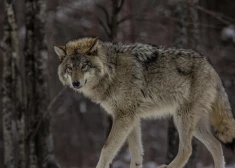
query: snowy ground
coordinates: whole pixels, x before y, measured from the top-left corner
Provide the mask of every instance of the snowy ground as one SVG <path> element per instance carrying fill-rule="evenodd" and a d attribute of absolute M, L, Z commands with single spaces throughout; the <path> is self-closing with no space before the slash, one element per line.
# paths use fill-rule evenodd
<path fill-rule="evenodd" d="M 120 161 L 117 161 L 113 163 L 113 168 L 128 168 L 129 166 L 130 165 Z M 145 164 L 144 164 L 143 168 L 157 168 L 157 166 L 159 166 L 157 163 L 153 162 L 149 162 Z M 214 168 L 213 165 L 208 166 L 204 166 L 202 163 L 198 163 L 197 166 L 197 168 Z M 229 165 L 225 167 L 227 168 L 235 168 L 235 163 L 234 165 Z"/>

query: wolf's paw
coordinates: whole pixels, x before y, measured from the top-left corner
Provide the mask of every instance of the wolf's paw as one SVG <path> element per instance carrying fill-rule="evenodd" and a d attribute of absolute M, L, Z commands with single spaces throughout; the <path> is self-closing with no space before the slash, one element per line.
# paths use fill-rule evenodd
<path fill-rule="evenodd" d="M 160 165 L 162 166 L 158 166 L 158 168 L 167 168 L 167 165 Z"/>

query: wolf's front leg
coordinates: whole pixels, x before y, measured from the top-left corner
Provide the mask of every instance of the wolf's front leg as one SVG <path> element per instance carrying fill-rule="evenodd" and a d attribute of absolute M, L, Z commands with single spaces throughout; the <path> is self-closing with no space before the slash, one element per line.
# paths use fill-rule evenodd
<path fill-rule="evenodd" d="M 131 163 L 130 168 L 142 168 L 143 156 L 143 148 L 141 140 L 141 133 L 140 122 L 138 121 L 133 129 L 129 135 L 127 139 L 129 148 L 131 155 Z"/>
<path fill-rule="evenodd" d="M 97 168 L 109 168 L 109 166 L 119 149 L 122 145 L 133 128 L 135 124 L 136 120 L 133 116 L 125 115 L 127 116 L 123 116 L 114 118 L 114 119 L 111 131 L 101 152 L 101 155 L 98 163 L 96 167 Z"/>

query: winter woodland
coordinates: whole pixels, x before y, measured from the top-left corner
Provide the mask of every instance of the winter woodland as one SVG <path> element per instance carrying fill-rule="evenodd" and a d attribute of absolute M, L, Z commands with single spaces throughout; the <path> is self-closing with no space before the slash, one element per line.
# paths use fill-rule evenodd
<path fill-rule="evenodd" d="M 98 37 L 102 40 L 107 41 L 129 43 L 137 42 L 181 48 L 191 48 L 208 57 L 222 79 L 230 100 L 233 110 L 235 107 L 235 0 L 229 0 L 131 0 L 24 0 L 0 0 L 0 60 L 1 87 L 0 120 L 0 167 L 9 168 L 55 168 L 60 166 L 66 168 L 93 168 L 97 163 L 101 149 L 109 132 L 112 122 L 109 116 L 99 107 L 81 95 L 76 93 L 69 89 L 62 86 L 58 79 L 57 70 L 59 60 L 53 49 L 54 44 L 63 45 L 69 40 L 87 36 Z M 170 162 L 176 156 L 178 144 L 178 136 L 171 118 L 167 118 L 159 120 L 143 121 L 142 126 L 144 149 L 144 168 L 155 168 L 159 165 Z M 193 140 L 193 153 L 186 167 L 191 168 L 213 167 L 212 157 L 205 147 L 197 140 Z M 112 164 L 113 168 L 127 168 L 130 161 L 130 154 L 125 144 Z M 235 167 L 235 156 L 228 150 L 224 148 L 227 167 Z"/>

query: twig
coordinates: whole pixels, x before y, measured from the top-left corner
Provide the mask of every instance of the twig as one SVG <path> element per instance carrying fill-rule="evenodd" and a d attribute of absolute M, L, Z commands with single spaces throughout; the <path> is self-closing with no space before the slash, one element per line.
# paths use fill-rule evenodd
<path fill-rule="evenodd" d="M 97 18 L 96 16 L 97 20 L 101 26 L 104 30 L 108 37 L 110 38 L 111 34 L 109 28 L 106 27 L 104 22 L 98 17 Z"/>
<path fill-rule="evenodd" d="M 212 24 L 208 24 L 197 22 L 198 25 L 202 27 L 207 27 L 215 29 L 221 29 L 224 27 L 220 26 L 217 26 Z M 172 21 L 178 22 L 182 22 L 181 20 L 175 17 L 162 16 L 158 15 L 158 17 L 160 17 L 168 19 Z M 142 18 L 136 18 L 137 21 L 140 21 L 153 23 L 153 22 L 157 20 L 146 19 Z M 190 24 L 194 24 L 194 22 L 186 22 L 186 23 L 192 25 Z"/>
<path fill-rule="evenodd" d="M 34 132 L 29 133 L 29 136 L 28 134 L 27 139 L 31 139 L 34 138 L 38 131 L 41 125 L 43 120 L 50 111 L 53 106 L 64 92 L 65 92 L 66 88 L 65 86 L 52 100 L 48 106 L 45 112 L 44 114 L 43 112 L 43 115 L 37 123 L 37 124 L 34 130 L 32 131 Z"/>
<path fill-rule="evenodd" d="M 227 25 L 233 25 L 235 24 L 225 19 L 226 18 L 231 20 L 235 20 L 234 19 L 227 16 L 225 16 L 219 13 L 212 11 L 209 10 L 201 6 L 197 5 L 191 5 L 190 4 L 191 8 L 195 8 L 215 18 L 221 22 Z"/>
<path fill-rule="evenodd" d="M 12 0 L 12 2 L 8 5 L 11 5 L 12 6 L 15 2 L 17 0 Z"/>
<path fill-rule="evenodd" d="M 120 0 L 120 4 L 117 9 L 117 13 L 119 13 L 121 10 L 125 1 L 126 0 Z"/>
<path fill-rule="evenodd" d="M 100 10 L 101 8 L 101 12 L 102 10 L 105 15 L 106 21 L 108 26 L 109 26 L 110 28 L 111 24 L 108 11 L 107 10 L 104 6 L 98 4 L 96 5 Z"/>
<path fill-rule="evenodd" d="M 130 20 L 128 19 L 132 18 L 132 15 L 128 15 L 124 17 L 118 21 L 117 20 L 117 25 L 118 25 L 126 21 L 126 20 Z"/>

